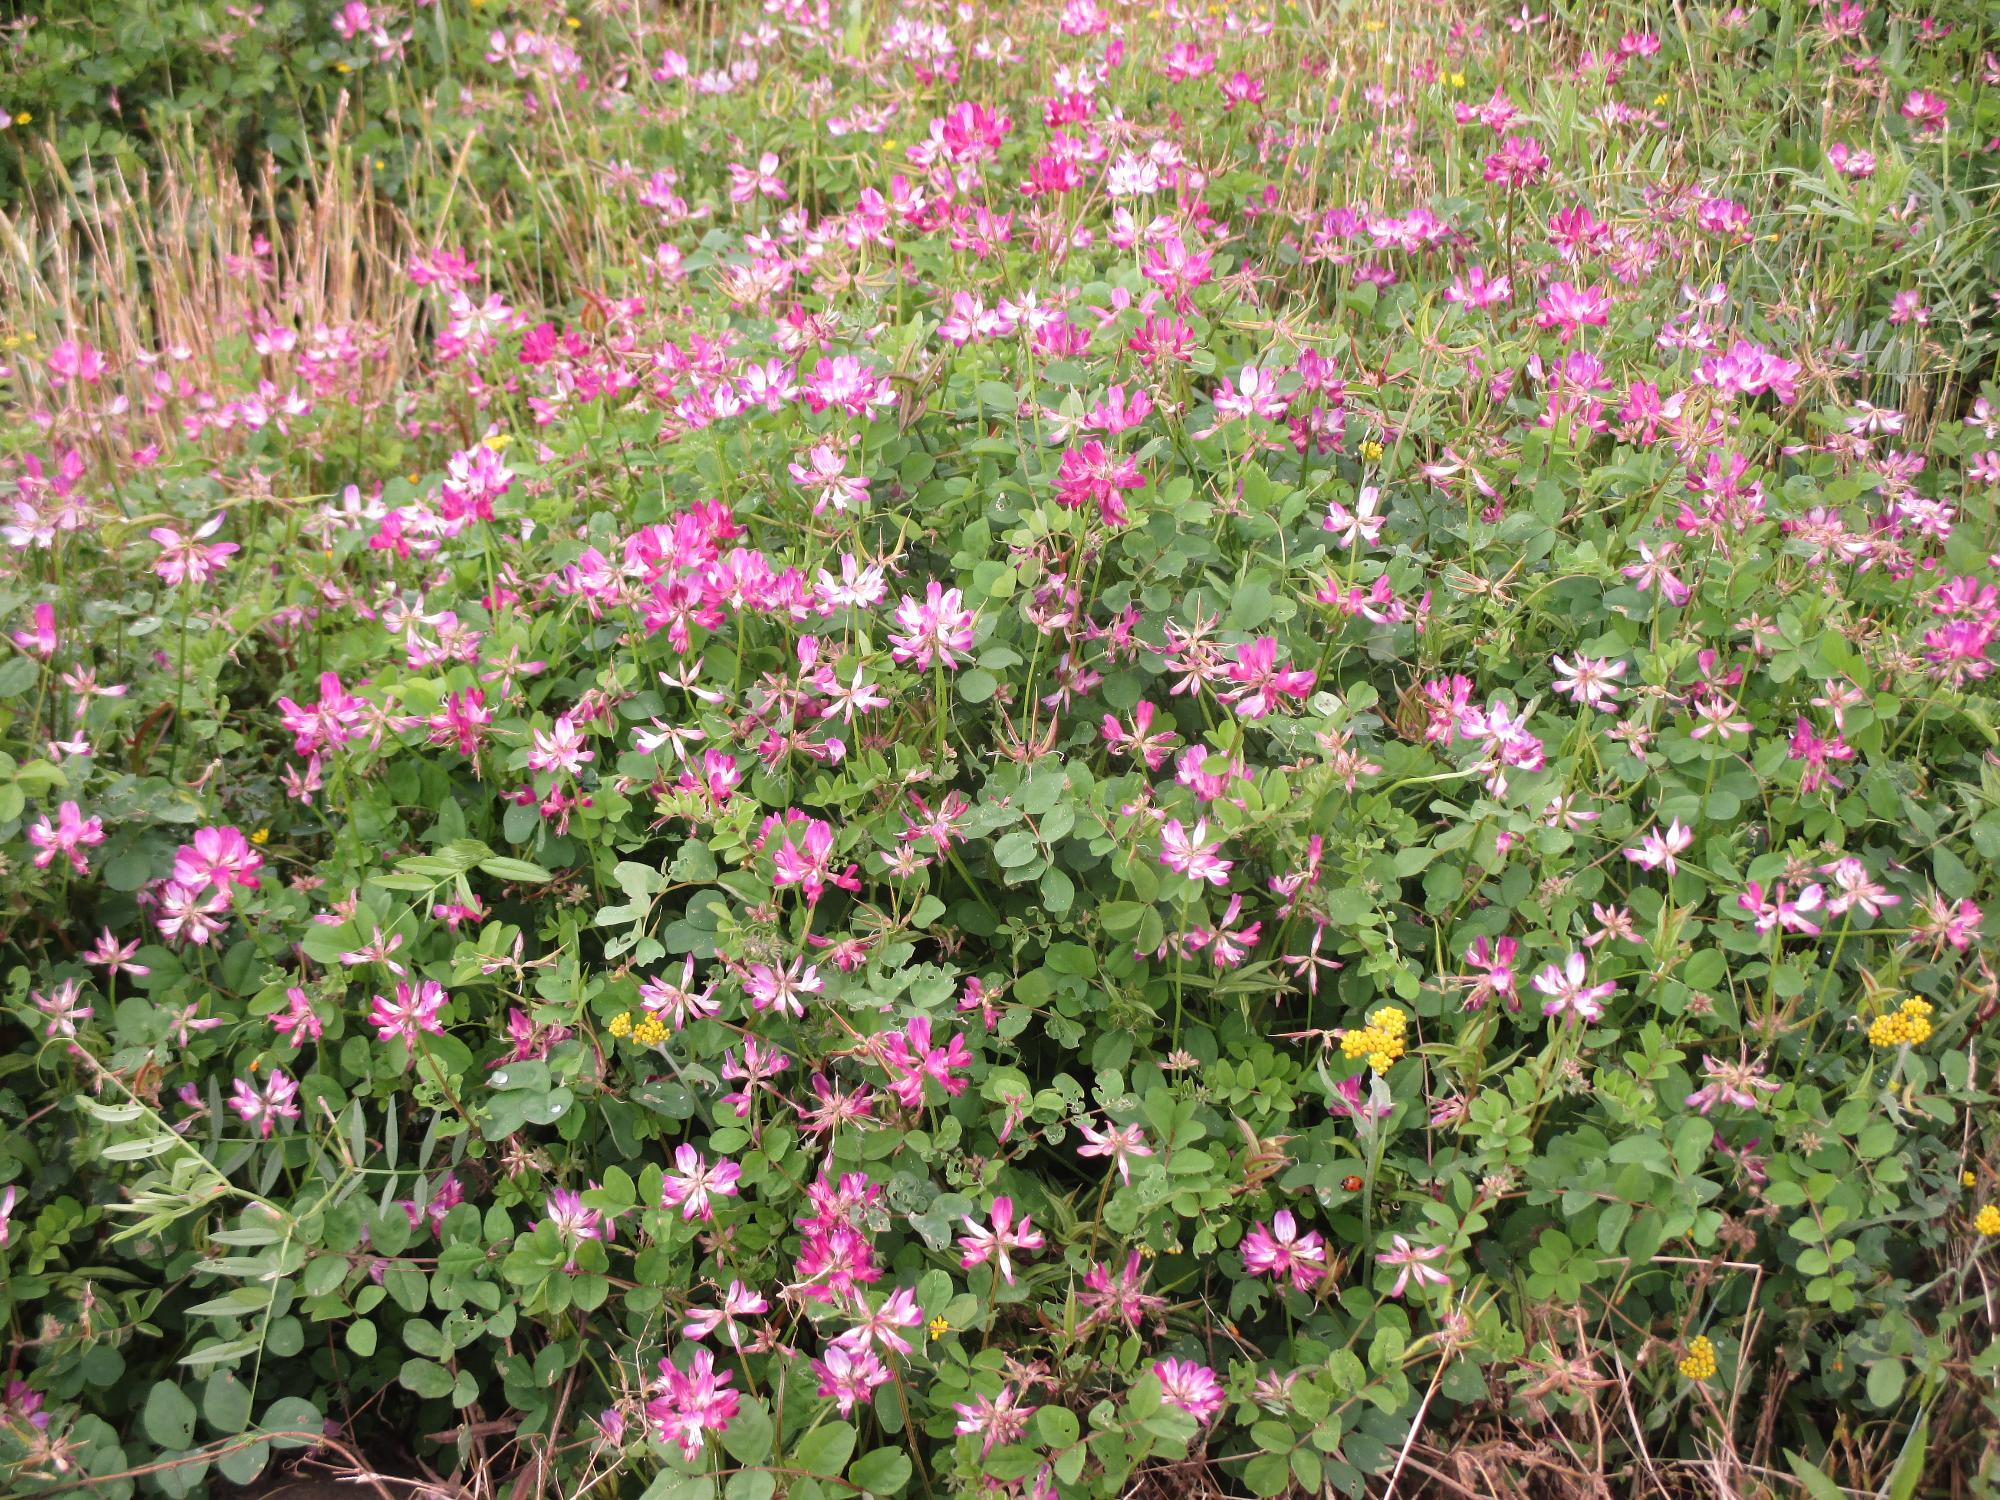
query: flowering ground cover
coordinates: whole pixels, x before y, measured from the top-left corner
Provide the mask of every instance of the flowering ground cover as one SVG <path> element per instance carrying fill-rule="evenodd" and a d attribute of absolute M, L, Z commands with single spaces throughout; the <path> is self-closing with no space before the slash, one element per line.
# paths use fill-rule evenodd
<path fill-rule="evenodd" d="M 2000 46 L 1984 6 L 1122 5 L 351 3 L 79 3 L 7 28 L 0 396 L 0 1493 L 185 1497 L 301 1463 L 393 1493 L 716 1500 L 1173 1495 L 1982 1495 L 2000 1485 L 2000 1177 L 1992 910 L 2000 842 L 2000 529 Z"/>

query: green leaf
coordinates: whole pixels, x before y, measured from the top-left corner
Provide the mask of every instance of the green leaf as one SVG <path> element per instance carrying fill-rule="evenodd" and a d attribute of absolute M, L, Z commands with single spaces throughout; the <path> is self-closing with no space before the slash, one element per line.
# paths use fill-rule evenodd
<path fill-rule="evenodd" d="M 1787 1464 L 1813 1500 L 1851 1500 L 1844 1490 L 1814 1464 L 1796 1452 L 1788 1449 L 1784 1454 Z"/>
<path fill-rule="evenodd" d="M 176 1452 L 191 1447 L 197 1410 L 191 1399 L 172 1381 L 161 1380 L 152 1387 L 142 1412 L 142 1427 L 148 1439 L 162 1449 Z"/>
<path fill-rule="evenodd" d="M 838 1420 L 826 1423 L 810 1432 L 795 1445 L 787 1456 L 789 1465 L 816 1475 L 838 1476 L 846 1466 L 855 1446 L 857 1432 L 849 1423 Z"/>
<path fill-rule="evenodd" d="M 854 1463 L 848 1474 L 849 1480 L 859 1488 L 877 1496 L 895 1496 L 908 1484 L 912 1474 L 911 1460 L 904 1450 L 894 1447 L 883 1447 L 873 1450 Z"/>
<path fill-rule="evenodd" d="M 553 873 L 538 865 L 521 859 L 503 856 L 495 856 L 480 860 L 478 868 L 483 872 L 499 879 L 520 883 L 545 883 L 554 879 Z"/>
<path fill-rule="evenodd" d="M 400 1370 L 398 1380 L 403 1387 L 422 1397 L 436 1399 L 449 1394 L 453 1386 L 453 1375 L 441 1365 L 429 1360 L 413 1358 L 405 1361 Z"/>

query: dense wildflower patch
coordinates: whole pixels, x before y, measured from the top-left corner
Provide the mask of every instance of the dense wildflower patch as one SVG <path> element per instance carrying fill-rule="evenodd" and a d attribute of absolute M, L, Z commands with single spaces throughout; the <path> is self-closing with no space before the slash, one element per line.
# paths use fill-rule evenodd
<path fill-rule="evenodd" d="M 1969 17 L 1842 5 L 1604 13 L 1222 5 L 554 7 L 355 4 L 229 9 L 221 33 L 138 30 L 106 79 L 153 80 L 156 112 L 70 84 L 48 19 L 17 48 L 0 457 L 0 1310 L 0 1488 L 11 1494 L 203 1494 L 285 1462 L 435 1476 L 473 1492 L 737 1500 L 882 1495 L 1362 1494 L 1566 1469 L 1614 1492 L 1891 1492 L 1996 1477 L 1993 863 L 2000 850 L 1996 149 L 2000 64 Z M 323 89 L 250 172 L 176 144 L 167 97 L 192 46 Z"/>

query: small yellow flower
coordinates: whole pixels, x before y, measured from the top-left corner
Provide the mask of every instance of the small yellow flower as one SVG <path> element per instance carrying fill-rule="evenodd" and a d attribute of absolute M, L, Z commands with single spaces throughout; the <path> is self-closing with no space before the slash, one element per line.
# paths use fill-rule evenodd
<path fill-rule="evenodd" d="M 267 826 L 256 830 L 249 835 L 251 844 L 262 846 L 268 842 L 271 833 Z"/>
<path fill-rule="evenodd" d="M 1406 1050 L 1405 1033 L 1408 1018 L 1392 1007 L 1384 1005 L 1369 1015 L 1367 1026 L 1346 1031 L 1341 1038 L 1342 1054 L 1350 1059 L 1366 1058 L 1370 1068 L 1378 1074 L 1385 1073 Z"/>
<path fill-rule="evenodd" d="M 1359 451 L 1361 458 L 1368 463 L 1377 463 L 1383 458 L 1385 451 L 1384 445 L 1379 441 L 1372 439 L 1367 439 L 1360 444 Z"/>
<path fill-rule="evenodd" d="M 1927 1002 L 1913 997 L 1905 1000 L 1897 1011 L 1877 1016 L 1868 1027 L 1868 1039 L 1873 1046 L 1884 1048 L 1922 1044 L 1932 1036 L 1933 1028 L 1929 1018 L 1934 1008 Z"/>
<path fill-rule="evenodd" d="M 1977 1183 L 1977 1174 L 1970 1170 L 1966 1170 L 1961 1173 L 1961 1182 L 1962 1186 L 1969 1189 L 1975 1187 Z"/>
<path fill-rule="evenodd" d="M 344 62 L 339 62 L 335 64 L 336 72 L 344 75 L 351 72 L 351 66 Z"/>
<path fill-rule="evenodd" d="M 1713 1344 L 1706 1335 L 1698 1335 L 1689 1342 L 1687 1355 L 1678 1363 L 1678 1370 L 1685 1378 L 1703 1382 L 1717 1374 L 1718 1364 Z"/>
<path fill-rule="evenodd" d="M 632 1040 L 639 1045 L 647 1047 L 656 1047 L 665 1042 L 670 1034 L 667 1026 L 658 1016 L 649 1014 L 636 1023 L 632 1032 Z"/>
<path fill-rule="evenodd" d="M 883 150 L 890 151 L 896 149 L 898 143 L 894 137 L 884 138 L 883 145 Z"/>
<path fill-rule="evenodd" d="M 620 1013 L 609 1021 L 608 1030 L 612 1036 L 622 1038 L 630 1035 L 633 1029 L 632 1017 L 630 1011 Z"/>
<path fill-rule="evenodd" d="M 1455 72 L 1449 74 L 1449 86 L 1455 89 L 1464 88 L 1466 84 L 1466 75 L 1462 72 Z"/>
<path fill-rule="evenodd" d="M 1974 1220 L 1974 1228 L 1982 1236 L 1988 1238 L 2000 1237 L 2000 1207 L 1993 1204 L 1987 1204 L 1980 1209 Z"/>
<path fill-rule="evenodd" d="M 572 29 L 579 29 L 582 23 L 579 18 L 573 17 L 567 17 L 565 21 L 566 26 Z"/>
<path fill-rule="evenodd" d="M 934 1341 L 940 1339 L 947 1333 L 951 1331 L 951 1325 L 944 1315 L 940 1314 L 933 1317 L 928 1325 L 930 1339 Z"/>
<path fill-rule="evenodd" d="M 14 115 L 14 124 L 24 126 L 32 123 L 34 117 L 30 111 L 21 111 Z"/>
<path fill-rule="evenodd" d="M 1664 92 L 1660 92 L 1655 95 L 1653 101 L 1653 106 L 1657 108 L 1665 107 L 1669 101 L 1669 96 Z"/>
<path fill-rule="evenodd" d="M 497 453 L 502 451 L 514 440 L 510 433 L 497 433 L 488 436 L 482 440 L 484 446 Z"/>

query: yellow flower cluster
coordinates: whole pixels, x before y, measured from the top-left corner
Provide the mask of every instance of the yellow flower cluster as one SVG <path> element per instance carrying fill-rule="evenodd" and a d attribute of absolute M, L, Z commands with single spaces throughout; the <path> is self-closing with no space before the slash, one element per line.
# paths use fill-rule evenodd
<path fill-rule="evenodd" d="M 1703 1381 L 1714 1376 L 1719 1368 L 1713 1344 L 1706 1335 L 1698 1335 L 1689 1342 L 1686 1356 L 1678 1362 L 1679 1373 L 1690 1380 Z"/>
<path fill-rule="evenodd" d="M 640 1015 L 635 1023 L 633 1012 L 625 1011 L 612 1018 L 607 1028 L 613 1037 L 628 1038 L 640 1046 L 654 1047 L 664 1043 L 670 1034 L 668 1027 L 658 1016 L 649 1013 Z"/>
<path fill-rule="evenodd" d="M 1975 1230 L 1981 1235 L 1989 1238 L 2000 1237 L 2000 1207 L 1989 1203 L 1979 1210 L 1973 1221 Z"/>
<path fill-rule="evenodd" d="M 1366 1058 L 1370 1067 L 1377 1073 L 1384 1073 L 1406 1050 L 1405 1037 L 1406 1017 L 1392 1006 L 1381 1006 L 1369 1015 L 1367 1027 L 1346 1031 L 1342 1037 L 1342 1053 L 1349 1059 Z"/>
<path fill-rule="evenodd" d="M 1905 1000 L 1897 1011 L 1876 1017 L 1869 1027 L 1868 1038 L 1872 1045 L 1883 1048 L 1919 1044 L 1929 1039 L 1933 1029 L 1929 1018 L 1934 1008 L 1925 1001 L 1913 997 Z"/>

